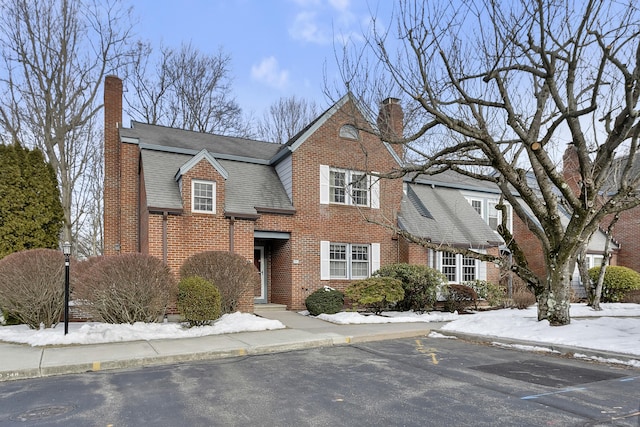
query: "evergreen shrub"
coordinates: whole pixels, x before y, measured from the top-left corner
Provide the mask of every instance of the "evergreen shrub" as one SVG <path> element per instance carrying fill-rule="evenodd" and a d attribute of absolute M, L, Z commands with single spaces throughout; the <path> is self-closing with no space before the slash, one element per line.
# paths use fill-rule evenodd
<path fill-rule="evenodd" d="M 339 312 L 342 310 L 344 303 L 344 294 L 337 290 L 326 286 L 315 291 L 306 298 L 305 303 L 307 309 L 311 315 L 316 316 L 323 313 L 328 314 L 334 314 Z"/>
<path fill-rule="evenodd" d="M 355 281 L 346 288 L 345 295 L 356 307 L 363 308 L 378 314 L 384 310 L 389 309 L 404 298 L 404 291 L 400 280 L 389 277 L 371 277 L 366 279 Z"/>
<path fill-rule="evenodd" d="M 601 298 L 602 302 L 621 302 L 628 292 L 636 290 L 640 290 L 640 273 L 626 267 L 618 266 L 607 266 L 605 272 Z M 601 267 L 590 268 L 588 273 L 594 287 L 598 279 Z"/>
<path fill-rule="evenodd" d="M 401 263 L 384 266 L 374 273 L 374 277 L 389 277 L 397 279 L 401 281 L 404 292 L 404 298 L 396 304 L 396 309 L 403 311 L 412 310 L 416 312 L 422 312 L 433 309 L 437 301 L 437 289 L 447 281 L 445 275 L 438 271 L 425 265 L 420 265 Z"/>
<path fill-rule="evenodd" d="M 221 299 L 219 290 L 214 284 L 201 277 L 193 276 L 182 279 L 178 285 L 178 290 L 177 307 L 186 322 L 188 322 L 190 327 L 208 325 L 221 316 Z"/>
<path fill-rule="evenodd" d="M 477 280 L 473 281 L 467 282 L 463 284 L 474 289 L 478 298 L 486 301 L 488 305 L 492 307 L 504 304 L 506 296 L 506 290 L 503 286 L 484 280 Z"/>

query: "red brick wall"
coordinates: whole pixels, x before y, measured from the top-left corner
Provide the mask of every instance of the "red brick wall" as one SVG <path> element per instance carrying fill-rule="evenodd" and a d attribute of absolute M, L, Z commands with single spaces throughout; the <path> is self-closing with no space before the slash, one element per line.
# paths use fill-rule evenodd
<path fill-rule="evenodd" d="M 379 221 L 395 221 L 402 194 L 402 180 L 383 180 L 380 184 L 380 209 L 374 209 L 350 206 L 320 204 L 320 183 L 319 174 L 321 164 L 350 170 L 384 172 L 397 166 L 388 150 L 372 135 L 360 131 L 360 141 L 339 137 L 339 130 L 344 124 L 353 123 L 354 119 L 352 105 L 348 103 L 294 151 L 292 160 L 293 172 L 293 200 L 296 211 L 291 242 L 291 257 L 299 263 L 292 264 L 291 299 L 287 304 L 291 310 L 303 309 L 305 297 L 325 284 L 342 290 L 351 282 L 347 280 L 320 281 L 320 241 L 369 244 L 381 243 L 381 265 L 397 262 L 399 257 L 397 240 L 392 239 L 393 233 L 378 225 L 364 221 L 363 216 Z M 274 302 L 278 297 L 275 288 L 273 294 Z M 355 117 L 361 122 L 362 118 Z"/>
<path fill-rule="evenodd" d="M 613 234 L 615 237 L 616 241 L 620 243 L 620 249 L 617 256 L 617 261 L 618 265 L 624 266 L 640 272 L 640 207 L 635 208 L 621 213 L 619 221 L 615 226 Z"/>
<path fill-rule="evenodd" d="M 104 115 L 104 160 L 105 164 L 104 193 L 104 255 L 115 255 L 115 245 L 120 243 L 120 142 L 118 129 L 122 121 L 122 81 L 114 76 L 107 76 L 105 80 L 104 97 L 105 110 Z"/>

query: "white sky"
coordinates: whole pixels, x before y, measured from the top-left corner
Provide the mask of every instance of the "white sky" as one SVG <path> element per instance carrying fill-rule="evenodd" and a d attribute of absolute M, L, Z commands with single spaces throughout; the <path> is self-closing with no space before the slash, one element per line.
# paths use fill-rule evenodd
<path fill-rule="evenodd" d="M 541 345 L 535 348 L 517 347 L 526 350 L 540 351 L 544 344 L 566 345 L 622 353 L 639 357 L 629 365 L 640 367 L 640 304 L 603 303 L 603 311 L 596 312 L 583 304 L 573 304 L 571 309 L 572 321 L 570 325 L 559 327 L 550 327 L 547 321 L 537 322 L 535 306 L 526 310 L 506 309 L 461 315 L 436 312 L 421 315 L 404 312 L 392 312 L 379 316 L 366 316 L 353 312 L 343 312 L 333 315 L 319 315 L 320 319 L 338 324 L 388 323 L 395 322 L 449 322 L 440 330 L 462 332 L 486 336 L 511 338 L 537 342 Z M 69 323 L 69 335 L 63 335 L 61 324 L 55 329 L 31 330 L 25 325 L 0 327 L 0 341 L 23 343 L 34 346 L 72 344 L 88 344 L 143 340 L 184 338 L 249 331 L 280 329 L 285 327 L 280 321 L 261 318 L 252 314 L 238 313 L 225 315 L 212 326 L 185 328 L 178 323 L 109 325 L 98 323 Z M 439 333 L 432 333 L 432 337 L 441 337 Z"/>

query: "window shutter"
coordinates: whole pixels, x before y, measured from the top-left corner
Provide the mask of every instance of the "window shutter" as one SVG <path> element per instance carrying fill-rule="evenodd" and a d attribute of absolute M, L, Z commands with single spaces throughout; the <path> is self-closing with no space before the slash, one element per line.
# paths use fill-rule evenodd
<path fill-rule="evenodd" d="M 321 273 L 321 280 L 330 280 L 330 241 L 320 241 Z"/>
<path fill-rule="evenodd" d="M 372 243 L 371 246 L 371 273 L 374 273 L 376 271 L 380 268 L 380 243 Z"/>
<path fill-rule="evenodd" d="M 370 188 L 371 190 L 371 209 L 380 209 L 380 179 L 374 176 L 369 176 L 372 181 Z M 371 172 L 375 174 L 377 172 Z"/>
<path fill-rule="evenodd" d="M 320 165 L 320 204 L 329 204 L 329 197 L 330 191 L 329 193 L 330 170 L 328 165 Z"/>

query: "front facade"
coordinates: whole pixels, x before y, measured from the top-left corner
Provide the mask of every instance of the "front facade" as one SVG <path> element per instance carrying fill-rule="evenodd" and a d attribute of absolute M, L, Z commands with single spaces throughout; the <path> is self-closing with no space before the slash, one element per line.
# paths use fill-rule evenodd
<path fill-rule="evenodd" d="M 267 302 L 284 304 L 290 309 L 303 309 L 306 296 L 325 285 L 344 290 L 351 281 L 367 277 L 381 265 L 400 261 L 398 243 L 393 233 L 375 223 L 396 217 L 402 197 L 402 181 L 377 179 L 374 172 L 391 170 L 399 165 L 401 154 L 369 133 L 357 129 L 350 123 L 368 124 L 348 94 L 285 145 L 199 133 L 133 122 L 131 128 L 121 127 L 122 83 L 117 77 L 108 77 L 105 83 L 105 255 L 140 251 L 161 259 L 177 273 L 184 260 L 199 252 L 214 250 L 235 252 L 252 262 L 262 278 L 262 286 L 241 299 L 240 311 L 253 311 L 253 305 Z"/>

